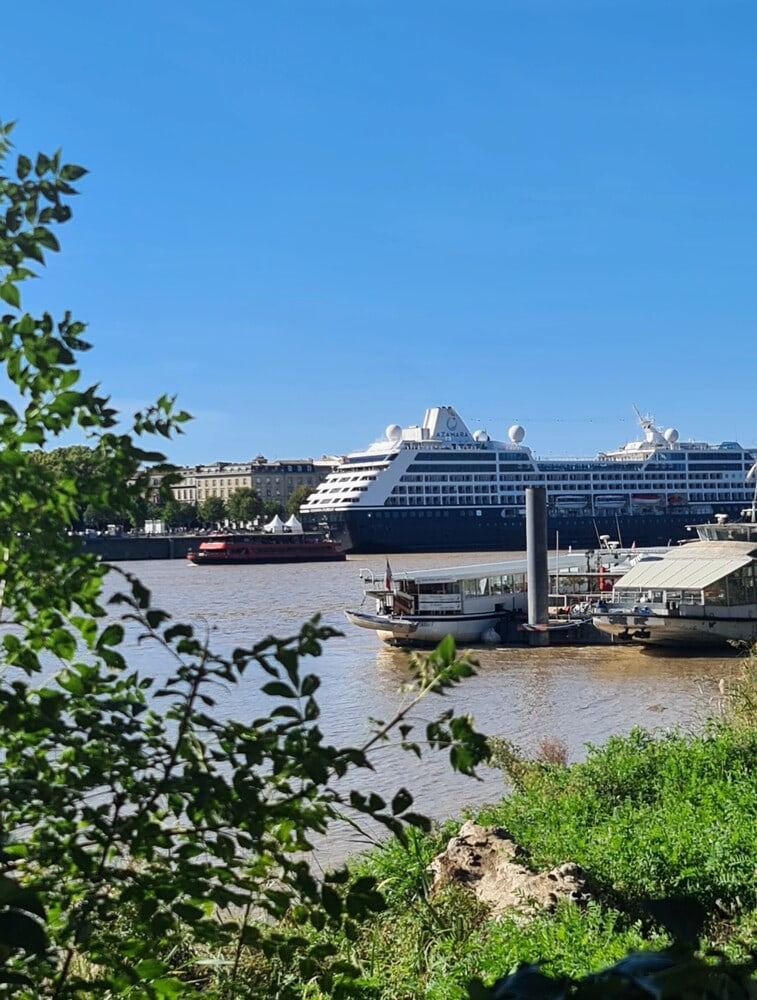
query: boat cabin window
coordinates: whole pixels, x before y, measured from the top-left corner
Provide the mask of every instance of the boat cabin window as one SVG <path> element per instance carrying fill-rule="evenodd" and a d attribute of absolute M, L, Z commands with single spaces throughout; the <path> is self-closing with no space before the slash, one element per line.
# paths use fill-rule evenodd
<path fill-rule="evenodd" d="M 728 604 L 735 605 L 755 603 L 755 582 L 751 564 L 740 568 L 726 578 L 728 594 Z"/>
<path fill-rule="evenodd" d="M 623 603 L 628 603 L 637 604 L 642 602 L 644 594 L 639 588 L 616 588 L 615 593 L 615 599 Z"/>
<path fill-rule="evenodd" d="M 444 582 L 438 582 L 420 583 L 418 586 L 418 594 L 453 594 L 458 593 L 458 586 L 455 582 L 449 581 Z"/>
<path fill-rule="evenodd" d="M 719 580 L 705 588 L 703 592 L 704 599 L 704 603 L 708 605 L 727 605 L 727 599 L 725 580 Z"/>
<path fill-rule="evenodd" d="M 702 600 L 701 591 L 697 590 L 683 590 L 681 597 L 681 604 L 688 605 L 702 605 Z"/>

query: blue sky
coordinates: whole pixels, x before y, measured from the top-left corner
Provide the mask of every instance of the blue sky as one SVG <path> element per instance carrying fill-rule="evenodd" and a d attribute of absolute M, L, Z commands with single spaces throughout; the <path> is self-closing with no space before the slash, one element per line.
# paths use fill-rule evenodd
<path fill-rule="evenodd" d="M 86 380 L 99 380 L 127 413 L 168 391 L 196 418 L 168 449 L 170 459 L 183 463 L 341 454 L 368 444 L 390 423 L 418 423 L 427 405 L 454 404 L 469 425 L 501 438 L 516 420 L 527 428 L 526 442 L 539 454 L 592 454 L 636 436 L 632 403 L 688 438 L 757 443 L 753 364 L 757 310 L 757 6 L 750 0 L 236 0 L 132 0 L 128 5 L 96 0 L 43 1 L 4 14 L 2 119 L 18 121 L 13 137 L 18 152 L 54 151 L 89 168 L 71 222 L 60 231 L 63 247 L 25 300 L 28 308 L 69 309 L 88 324 L 94 347 L 83 364 Z"/>

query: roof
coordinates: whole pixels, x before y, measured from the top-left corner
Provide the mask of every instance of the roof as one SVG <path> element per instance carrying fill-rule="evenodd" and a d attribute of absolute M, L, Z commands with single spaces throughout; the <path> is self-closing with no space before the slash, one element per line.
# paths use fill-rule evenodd
<path fill-rule="evenodd" d="M 395 580 L 414 580 L 420 583 L 434 583 L 451 582 L 463 579 L 480 578 L 489 576 L 526 574 L 528 570 L 528 558 L 521 558 L 489 563 L 414 570 L 398 570 L 392 573 Z M 565 575 L 583 575 L 588 572 L 586 552 L 563 553 L 558 557 L 548 556 L 548 571 L 554 574 L 557 560 L 559 571 Z"/>
<path fill-rule="evenodd" d="M 640 562 L 626 573 L 616 586 L 620 589 L 632 588 L 649 589 L 682 589 L 695 590 L 704 588 L 754 561 L 754 555 L 757 548 L 754 543 L 740 542 L 693 542 L 678 548 L 672 549 L 661 559 Z"/>

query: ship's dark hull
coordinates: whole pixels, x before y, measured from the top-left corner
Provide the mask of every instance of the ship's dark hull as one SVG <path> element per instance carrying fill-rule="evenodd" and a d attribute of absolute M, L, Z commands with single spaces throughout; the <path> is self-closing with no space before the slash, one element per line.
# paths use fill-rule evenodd
<path fill-rule="evenodd" d="M 318 514 L 319 524 L 327 522 L 331 534 L 346 551 L 356 553 L 396 553 L 474 551 L 523 551 L 526 547 L 526 515 L 502 516 L 501 508 L 481 509 L 418 508 L 406 510 L 357 510 Z M 573 513 L 552 513 L 548 515 L 548 543 L 550 547 L 597 548 L 603 534 L 625 546 L 652 546 L 673 544 L 693 536 L 686 526 L 711 520 L 712 514 L 676 511 L 596 515 Z M 739 505 L 718 505 L 717 512 L 727 514 L 733 519 L 739 518 Z"/>

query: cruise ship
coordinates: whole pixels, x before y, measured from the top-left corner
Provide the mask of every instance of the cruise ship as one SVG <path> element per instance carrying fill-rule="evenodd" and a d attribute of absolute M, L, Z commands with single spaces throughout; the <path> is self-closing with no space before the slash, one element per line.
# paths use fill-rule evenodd
<path fill-rule="evenodd" d="M 591 458 L 539 458 L 524 444 L 525 430 L 519 425 L 510 427 L 507 441 L 495 441 L 483 430 L 470 431 L 453 406 L 429 407 L 420 426 L 388 425 L 382 438 L 364 450 L 349 454 L 315 490 L 300 510 L 304 525 L 311 530 L 326 528 L 347 552 L 368 553 L 523 550 L 525 546 L 525 489 L 539 485 L 547 489 L 549 545 L 596 548 L 604 534 L 627 546 L 668 545 L 686 536 L 686 527 L 721 514 L 735 518 L 752 499 L 755 487 L 746 477 L 754 475 L 755 453 L 732 440 L 716 444 L 681 440 L 677 429 L 659 430 L 652 418 L 639 416 L 642 438 Z"/>

